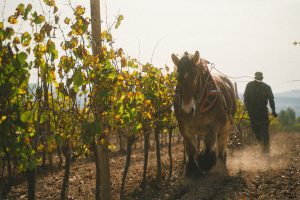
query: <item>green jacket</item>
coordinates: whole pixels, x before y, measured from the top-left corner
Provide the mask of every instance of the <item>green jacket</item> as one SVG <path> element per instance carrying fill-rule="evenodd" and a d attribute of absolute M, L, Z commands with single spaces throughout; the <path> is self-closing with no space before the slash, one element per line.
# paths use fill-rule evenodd
<path fill-rule="evenodd" d="M 246 87 L 244 94 L 244 103 L 249 113 L 253 112 L 259 114 L 259 113 L 264 114 L 268 114 L 268 109 L 267 107 L 268 101 L 273 113 L 274 111 L 275 113 L 275 107 L 274 98 L 271 87 L 265 83 L 260 81 L 255 80 L 250 82 L 249 82 Z"/>

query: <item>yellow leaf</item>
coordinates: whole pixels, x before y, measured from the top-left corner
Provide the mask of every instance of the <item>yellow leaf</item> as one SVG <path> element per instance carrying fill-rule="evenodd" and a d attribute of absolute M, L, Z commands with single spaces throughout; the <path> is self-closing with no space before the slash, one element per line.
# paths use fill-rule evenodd
<path fill-rule="evenodd" d="M 52 80 L 56 80 L 56 76 L 54 71 L 51 71 L 50 74 Z"/>
<path fill-rule="evenodd" d="M 55 5 L 55 0 L 45 0 L 43 1 L 47 4 L 46 5 L 50 6 L 50 7 Z"/>
<path fill-rule="evenodd" d="M 18 94 L 21 95 L 27 94 L 26 93 L 26 91 L 22 89 L 19 89 L 19 90 Z"/>
<path fill-rule="evenodd" d="M 8 18 L 8 22 L 11 24 L 16 24 L 17 22 L 17 18 L 15 16 L 11 16 Z"/>
<path fill-rule="evenodd" d="M 115 58 L 115 52 L 114 51 L 110 51 L 110 58 L 113 59 Z"/>
<path fill-rule="evenodd" d="M 30 143 L 30 138 L 29 137 L 25 137 L 24 140 L 25 143 L 28 144 Z"/>
<path fill-rule="evenodd" d="M 26 47 L 30 44 L 31 40 L 31 36 L 28 32 L 24 32 L 21 38 L 22 46 L 25 47 Z"/>
<path fill-rule="evenodd" d="M 40 45 L 39 47 L 39 51 L 43 53 L 45 53 L 47 50 L 47 46 L 45 45 Z"/>
<path fill-rule="evenodd" d="M 70 22 L 70 18 L 66 17 L 64 21 L 66 23 L 64 24 L 69 24 Z"/>
<path fill-rule="evenodd" d="M 115 118 L 116 120 L 120 120 L 120 115 L 116 115 Z"/>
<path fill-rule="evenodd" d="M 122 57 L 123 53 L 123 49 L 121 48 L 119 49 L 118 50 L 117 55 L 120 57 Z"/>
<path fill-rule="evenodd" d="M 148 112 L 147 111 L 146 115 L 148 119 L 152 119 L 152 117 L 150 113 Z"/>
<path fill-rule="evenodd" d="M 59 85 L 57 81 L 54 81 L 54 86 L 55 88 L 59 88 Z"/>
<path fill-rule="evenodd" d="M 103 132 L 104 135 L 108 135 L 109 134 L 109 130 L 106 128 Z"/>
<path fill-rule="evenodd" d="M 0 120 L 0 124 L 2 124 L 2 123 L 7 117 L 6 116 L 2 116 Z"/>
<path fill-rule="evenodd" d="M 75 10 L 75 13 L 73 14 L 78 15 L 83 15 L 85 12 L 85 8 L 81 6 L 77 6 Z"/>
<path fill-rule="evenodd" d="M 116 149 L 116 145 L 110 144 L 112 145 L 108 145 L 108 148 L 111 152 L 115 152 L 117 148 Z"/>
<path fill-rule="evenodd" d="M 127 62 L 126 58 L 122 57 L 121 60 L 121 65 L 122 67 L 126 67 L 127 63 Z"/>
<path fill-rule="evenodd" d="M 78 38 L 77 37 L 73 37 L 70 42 L 71 42 L 71 44 L 72 48 L 76 47 L 78 44 Z"/>
<path fill-rule="evenodd" d="M 118 81 L 123 81 L 124 79 L 125 78 L 121 75 L 118 75 L 117 77 Z"/>
<path fill-rule="evenodd" d="M 34 33 L 34 40 L 37 42 L 42 42 L 44 38 L 44 36 L 43 35 L 38 33 Z"/>
<path fill-rule="evenodd" d="M 127 95 L 128 98 L 130 98 L 134 95 L 133 94 L 130 90 Z"/>
<path fill-rule="evenodd" d="M 13 41 L 14 44 L 20 44 L 20 42 L 21 42 L 19 37 L 15 37 Z"/>
<path fill-rule="evenodd" d="M 42 144 L 40 144 L 37 149 L 39 152 L 43 151 L 44 147 L 44 145 Z"/>

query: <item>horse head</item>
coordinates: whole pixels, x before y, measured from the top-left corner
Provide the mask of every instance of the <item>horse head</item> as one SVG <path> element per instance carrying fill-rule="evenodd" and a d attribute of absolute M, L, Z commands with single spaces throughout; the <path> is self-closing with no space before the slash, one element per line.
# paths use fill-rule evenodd
<path fill-rule="evenodd" d="M 181 102 L 181 109 L 187 114 L 195 113 L 196 110 L 197 98 L 201 92 L 201 86 L 203 86 L 204 80 L 203 75 L 208 72 L 207 65 L 207 61 L 200 59 L 199 51 L 196 51 L 194 55 L 192 55 L 186 52 L 184 54 L 180 59 L 174 54 L 172 54 L 172 62 L 176 65 L 177 69 L 176 73 L 177 77 L 177 90 L 179 90 Z"/>

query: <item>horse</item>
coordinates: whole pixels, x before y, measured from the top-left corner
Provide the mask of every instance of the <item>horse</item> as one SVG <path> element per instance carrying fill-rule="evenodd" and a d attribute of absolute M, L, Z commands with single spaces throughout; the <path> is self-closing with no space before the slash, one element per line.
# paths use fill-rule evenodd
<path fill-rule="evenodd" d="M 177 68 L 176 73 L 177 84 L 175 89 L 174 110 L 175 116 L 178 122 L 179 130 L 184 140 L 188 160 L 185 165 L 185 172 L 187 176 L 199 175 L 211 171 L 215 165 L 216 170 L 222 173 L 227 173 L 226 160 L 227 155 L 226 152 L 228 139 L 233 123 L 233 118 L 236 111 L 236 104 L 235 91 L 232 83 L 227 77 L 219 75 L 212 75 L 208 68 L 209 62 L 200 58 L 200 54 L 197 50 L 194 55 L 185 52 L 183 56 L 179 59 L 174 53 L 171 57 L 173 62 Z M 202 148 L 198 150 L 196 143 L 196 135 L 202 140 Z"/>

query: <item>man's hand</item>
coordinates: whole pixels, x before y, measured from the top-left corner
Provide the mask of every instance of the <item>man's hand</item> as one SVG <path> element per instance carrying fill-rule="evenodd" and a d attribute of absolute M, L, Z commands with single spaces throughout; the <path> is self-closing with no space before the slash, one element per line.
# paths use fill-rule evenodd
<path fill-rule="evenodd" d="M 274 110 L 272 113 L 273 117 L 275 117 L 276 119 L 277 115 L 277 114 Z"/>

